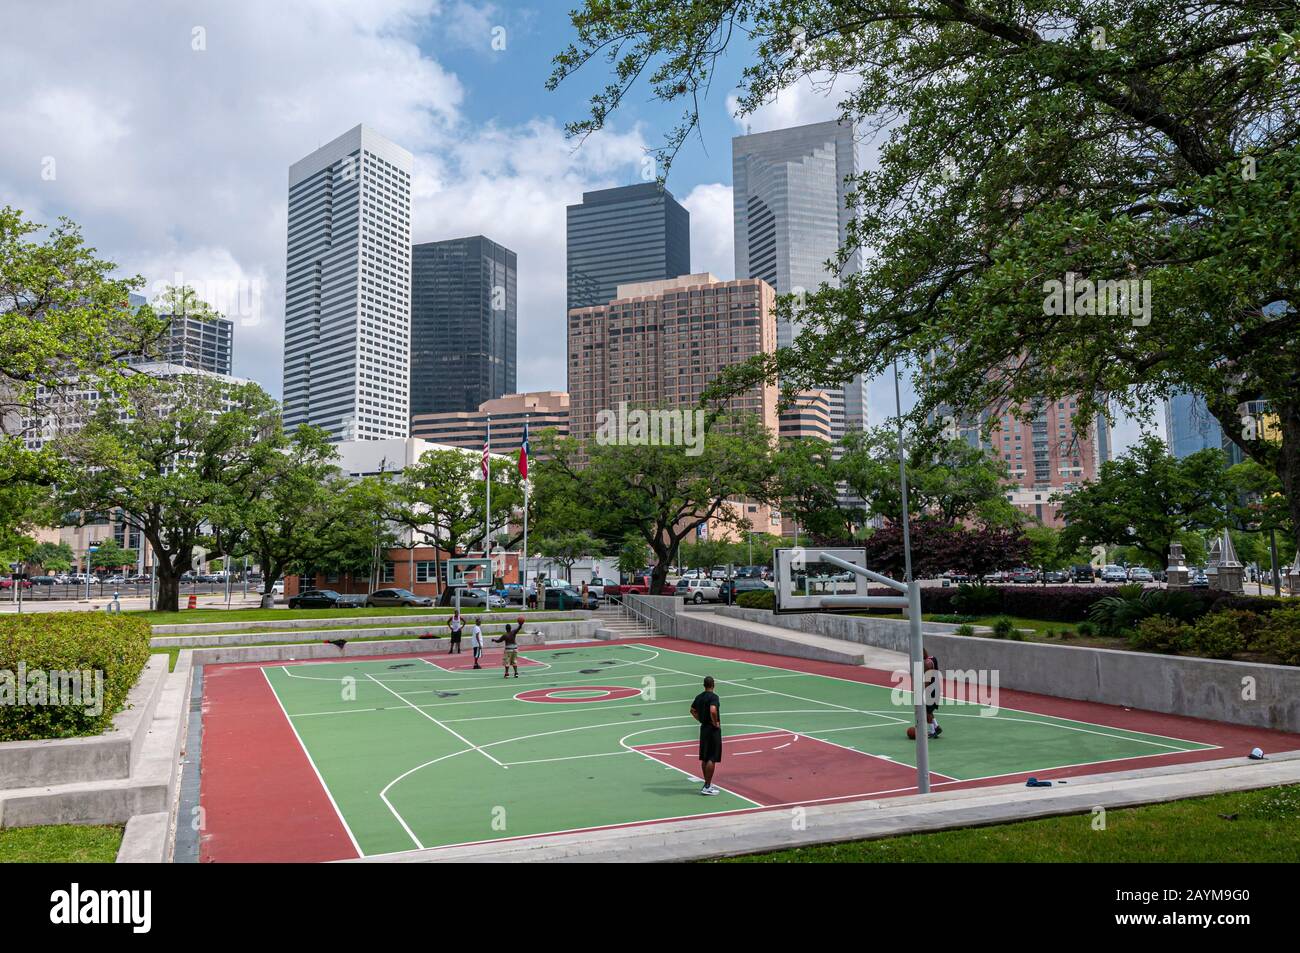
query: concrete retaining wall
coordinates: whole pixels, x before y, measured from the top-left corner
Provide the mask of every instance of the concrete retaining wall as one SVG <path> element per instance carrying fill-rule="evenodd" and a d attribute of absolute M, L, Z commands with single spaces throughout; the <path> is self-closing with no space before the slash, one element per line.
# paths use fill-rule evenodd
<path fill-rule="evenodd" d="M 722 607 L 715 611 L 727 616 L 825 636 L 905 653 L 909 651 L 910 625 L 907 620 L 820 613 L 774 613 L 766 610 L 737 607 Z M 922 622 L 922 634 L 952 634 L 959 627 L 955 624 L 930 622 Z"/>
<path fill-rule="evenodd" d="M 958 636 L 940 632 L 941 624 L 925 623 L 925 646 L 940 659 L 941 668 L 998 670 L 1001 687 L 1062 697 L 1300 733 L 1300 667 L 1170 656 L 1127 651 Z M 759 610 L 729 608 L 718 610 L 734 617 L 906 652 L 906 621 L 820 614 L 778 615 Z"/>
<path fill-rule="evenodd" d="M 405 625 L 372 628 L 243 632 L 156 636 L 150 640 L 153 648 L 173 647 L 196 648 L 261 644 L 270 642 L 299 643 L 321 642 L 331 639 L 345 639 L 382 638 L 408 636 L 415 639 L 419 634 L 432 633 L 446 639 L 449 633 L 445 626 L 432 626 Z M 593 618 L 578 621 L 558 622 L 538 622 L 535 627 L 544 631 L 550 640 L 561 639 L 593 638 L 599 624 Z M 489 623 L 482 626 L 485 637 L 499 635 L 508 622 Z M 463 643 L 469 644 L 468 626 L 463 634 Z"/>
<path fill-rule="evenodd" d="M 74 738 L 0 743 L 0 790 L 87 781 L 122 779 L 128 777 L 144 743 L 148 727 L 168 674 L 168 659 L 154 655 L 146 664 L 137 683 L 130 691 L 124 709 L 114 717 L 109 731 L 102 735 Z"/>
<path fill-rule="evenodd" d="M 764 633 L 720 624 L 709 617 L 711 613 L 683 613 L 678 614 L 676 620 L 676 636 L 683 639 L 709 644 L 794 657 L 852 665 L 862 665 L 866 659 L 862 651 L 855 651 L 846 644 L 843 649 L 821 645 L 815 645 Z"/>
<path fill-rule="evenodd" d="M 399 619 L 406 623 L 446 627 L 449 613 L 375 616 L 366 616 L 362 610 L 356 616 L 233 622 L 219 622 L 152 625 L 153 636 L 186 635 L 199 635 L 208 633 L 261 631 L 268 632 L 301 629 L 318 629 L 323 626 L 378 627 L 389 625 Z M 524 612 L 529 623 L 559 619 L 589 619 L 593 614 L 587 610 L 574 609 L 567 611 L 556 610 Z M 462 617 L 473 617 L 476 613 L 491 617 L 501 618 L 503 622 L 512 620 L 514 616 L 500 610 L 491 614 L 470 608 L 462 609 Z"/>
<path fill-rule="evenodd" d="M 414 639 L 397 639 L 385 641 L 363 642 L 350 642 L 341 650 L 336 646 L 316 641 L 300 645 L 238 646 L 193 649 L 191 656 L 193 666 L 237 662 L 256 662 L 302 660 L 332 660 L 349 657 L 381 656 L 417 653 L 428 654 L 438 641 Z M 527 631 L 517 639 L 519 646 L 535 645 L 561 641 L 559 636 Z M 471 654 L 467 637 L 462 646 L 465 655 Z M 594 627 L 593 634 L 574 638 L 594 639 Z"/>

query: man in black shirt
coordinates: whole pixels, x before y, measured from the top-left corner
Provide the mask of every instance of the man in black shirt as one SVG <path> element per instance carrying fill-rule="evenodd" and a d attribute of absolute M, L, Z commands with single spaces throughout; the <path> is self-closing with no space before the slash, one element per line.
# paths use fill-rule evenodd
<path fill-rule="evenodd" d="M 701 795 L 716 795 L 722 792 L 712 782 L 716 764 L 722 760 L 722 735 L 720 723 L 720 699 L 713 691 L 715 683 L 713 677 L 705 677 L 703 683 L 704 691 L 695 697 L 690 710 L 692 717 L 700 723 L 700 743 L 699 758 L 701 762 L 704 785 L 701 791 Z"/>

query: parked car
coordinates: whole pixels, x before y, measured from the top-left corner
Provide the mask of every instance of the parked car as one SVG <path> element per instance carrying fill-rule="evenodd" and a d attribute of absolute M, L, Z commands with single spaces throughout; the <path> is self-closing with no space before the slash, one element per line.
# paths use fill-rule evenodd
<path fill-rule="evenodd" d="M 596 602 L 595 597 L 589 594 L 588 604 L 584 606 L 580 591 L 569 586 L 553 586 L 545 588 L 542 608 L 546 610 L 566 610 L 592 608 Z"/>
<path fill-rule="evenodd" d="M 595 577 L 589 583 L 589 592 L 600 598 L 605 598 L 607 587 L 616 587 L 618 584 L 616 580 L 603 577 Z"/>
<path fill-rule="evenodd" d="M 364 603 L 364 597 L 346 597 L 335 590 L 312 590 L 303 591 L 287 600 L 289 609 L 312 608 L 351 608 L 358 607 Z"/>
<path fill-rule="evenodd" d="M 474 607 L 491 609 L 496 608 L 505 608 L 507 604 L 505 599 L 485 589 L 465 587 L 460 591 L 460 606 L 465 607 Z"/>
<path fill-rule="evenodd" d="M 728 568 L 725 566 L 715 566 L 710 570 L 709 577 L 715 580 L 721 580 L 727 578 L 728 572 Z"/>
<path fill-rule="evenodd" d="M 5 590 L 13 589 L 15 582 L 11 577 L 6 577 L 0 580 L 0 589 Z M 32 588 L 32 583 L 30 579 L 23 579 L 19 581 L 21 589 L 26 590 Z"/>
<path fill-rule="evenodd" d="M 1144 567 L 1131 567 L 1128 572 L 1128 580 L 1132 582 L 1151 583 L 1155 581 L 1154 577 L 1151 571 Z"/>
<path fill-rule="evenodd" d="M 407 589 L 391 588 L 374 591 L 368 595 L 364 603 L 368 607 L 431 607 L 435 604 L 431 597 L 417 595 Z"/>
<path fill-rule="evenodd" d="M 1026 567 L 1019 567 L 1010 573 L 1010 581 L 1014 583 L 1034 583 L 1038 582 L 1038 573 L 1033 569 Z"/>
<path fill-rule="evenodd" d="M 273 595 L 283 596 L 285 592 L 285 583 L 283 579 L 279 579 L 272 584 L 271 591 Z"/>
<path fill-rule="evenodd" d="M 770 591 L 772 587 L 760 578 L 748 577 L 739 577 L 735 579 L 724 581 L 719 590 L 719 595 L 721 600 L 730 604 L 735 602 L 736 597 L 746 592 L 761 591 Z"/>
<path fill-rule="evenodd" d="M 1106 566 L 1102 569 L 1101 578 L 1102 582 L 1114 582 L 1123 583 L 1128 581 L 1128 575 L 1126 571 L 1123 567 L 1111 564 Z"/>
<path fill-rule="evenodd" d="M 1071 567 L 1070 572 L 1071 581 L 1078 583 L 1086 583 L 1091 584 L 1095 581 L 1094 576 L 1093 567 L 1089 564 L 1079 564 Z"/>
<path fill-rule="evenodd" d="M 36 586 L 52 586 L 57 584 L 55 577 L 46 575 L 34 576 L 30 577 L 31 583 Z"/>
<path fill-rule="evenodd" d="M 102 580 L 103 584 L 108 585 L 120 585 L 125 584 L 128 580 L 124 575 L 118 574 L 116 575 L 110 576 Z"/>
<path fill-rule="evenodd" d="M 1053 570 L 1047 572 L 1044 577 L 1046 583 L 1068 583 L 1071 579 L 1071 574 L 1065 570 Z"/>
<path fill-rule="evenodd" d="M 706 601 L 718 601 L 721 597 L 721 589 L 717 580 L 693 578 L 680 580 L 676 589 L 676 595 L 687 601 L 692 602 L 698 605 Z"/>
<path fill-rule="evenodd" d="M 1208 589 L 1209 585 L 1207 576 L 1205 572 L 1200 570 L 1195 570 L 1189 577 L 1189 587 L 1195 589 Z"/>

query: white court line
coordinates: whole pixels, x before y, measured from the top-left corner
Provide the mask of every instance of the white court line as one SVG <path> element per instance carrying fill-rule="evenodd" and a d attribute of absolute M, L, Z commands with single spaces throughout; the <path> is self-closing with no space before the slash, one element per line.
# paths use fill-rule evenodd
<path fill-rule="evenodd" d="M 453 735 L 463 743 L 478 751 L 490 760 L 502 767 L 506 767 L 503 763 L 463 736 L 417 706 L 411 703 L 379 681 L 374 679 L 367 675 L 374 682 L 384 688 L 412 709 L 436 725 Z"/>
<path fill-rule="evenodd" d="M 1116 731 L 1143 734 L 1158 738 L 1180 742 L 1186 744 L 1200 746 L 1189 750 L 1217 750 L 1220 746 L 1206 744 L 1172 736 L 1130 728 L 1091 722 L 1038 712 L 999 705 L 998 711 L 1009 711 L 1024 714 L 1033 715 L 1039 718 L 1049 718 L 1054 719 L 1058 722 L 1070 722 L 1077 724 L 1110 729 Z M 727 662 L 737 663 L 786 673 L 790 671 L 776 666 L 744 660 L 733 659 L 717 656 L 696 655 L 666 648 L 656 652 L 656 655 L 664 652 L 695 659 L 710 659 Z M 800 674 L 813 677 L 833 680 L 861 686 L 865 685 L 893 692 L 893 687 L 884 685 L 815 672 L 801 672 Z M 899 722 L 905 724 L 911 724 L 911 719 Z M 900 689 L 906 694 L 911 695 L 910 690 Z M 1113 708 L 1118 706 L 1104 706 Z M 1030 691 L 1026 694 L 1035 694 Z M 1050 698 L 1055 696 L 1044 696 Z"/>
<path fill-rule="evenodd" d="M 263 676 L 285 719 L 299 744 L 304 755 L 316 776 L 334 811 L 349 838 L 358 857 L 365 856 L 326 782 L 288 714 L 266 670 L 263 666 Z"/>

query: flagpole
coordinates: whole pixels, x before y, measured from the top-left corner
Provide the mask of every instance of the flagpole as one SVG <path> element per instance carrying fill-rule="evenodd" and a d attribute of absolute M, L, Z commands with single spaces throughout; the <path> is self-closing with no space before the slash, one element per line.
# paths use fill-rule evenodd
<path fill-rule="evenodd" d="M 528 554 L 528 521 L 529 479 L 525 474 L 523 479 L 524 487 L 523 540 L 522 566 L 520 568 L 520 581 L 526 605 L 527 591 L 527 579 L 526 575 Z M 529 415 L 525 414 L 524 447 L 527 447 L 529 437 L 528 430 L 528 423 Z M 524 449 L 523 453 L 527 454 L 528 450 Z M 526 454 L 523 459 L 527 460 Z"/>
<path fill-rule="evenodd" d="M 484 454 L 484 469 L 486 485 L 485 526 L 485 541 L 484 545 L 485 559 L 491 560 L 491 540 L 490 536 L 491 528 L 490 516 L 491 502 L 491 466 L 490 453 L 491 419 L 489 414 L 486 423 L 486 438 Z M 489 579 L 488 588 L 491 589 L 491 581 L 492 571 L 489 567 Z"/>

